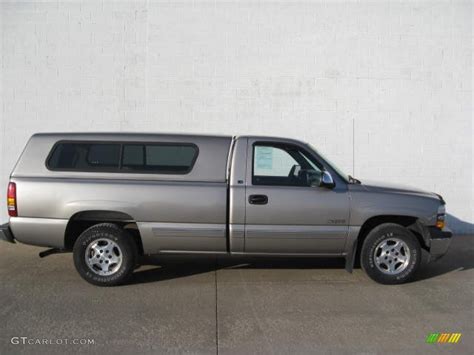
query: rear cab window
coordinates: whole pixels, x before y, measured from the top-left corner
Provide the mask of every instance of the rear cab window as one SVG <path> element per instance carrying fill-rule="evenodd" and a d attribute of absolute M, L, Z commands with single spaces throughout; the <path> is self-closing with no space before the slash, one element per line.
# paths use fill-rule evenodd
<path fill-rule="evenodd" d="M 116 172 L 170 174 L 186 174 L 191 171 L 198 156 L 198 147 L 193 143 L 145 143 L 113 142 L 109 143 L 97 142 L 82 142 L 62 141 L 55 144 L 46 162 L 48 170 L 67 171 L 98 172 Z"/>

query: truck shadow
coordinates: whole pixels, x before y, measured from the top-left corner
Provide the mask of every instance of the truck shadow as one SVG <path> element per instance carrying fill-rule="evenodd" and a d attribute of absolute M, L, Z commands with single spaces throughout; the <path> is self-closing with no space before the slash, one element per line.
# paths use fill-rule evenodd
<path fill-rule="evenodd" d="M 135 272 L 130 282 L 132 284 L 157 282 L 203 274 L 223 269 L 286 269 L 290 270 L 305 269 L 344 269 L 344 258 L 297 258 L 271 257 L 219 256 L 188 256 L 167 255 L 146 257 L 140 261 L 144 267 Z M 455 235 L 448 253 L 442 258 L 435 262 L 427 263 L 425 257 L 419 271 L 412 282 L 416 282 L 437 277 L 450 272 L 468 270 L 474 268 L 474 235 Z"/>
<path fill-rule="evenodd" d="M 447 254 L 443 257 L 436 261 L 429 263 L 424 260 L 419 271 L 416 275 L 413 281 L 414 282 L 437 277 L 450 272 L 457 271 L 465 271 L 474 268 L 474 235 L 468 234 L 470 235 L 455 235 L 453 236 L 450 248 Z"/>
<path fill-rule="evenodd" d="M 133 284 L 163 281 L 212 272 L 219 270 L 226 269 L 286 269 L 290 270 L 299 269 L 344 269 L 344 260 L 341 258 L 306 258 L 260 257 L 232 256 L 223 255 L 215 256 L 189 256 L 167 255 L 165 256 L 156 256 L 144 257 L 140 262 L 145 266 L 145 270 L 137 270 L 129 283 Z"/>
<path fill-rule="evenodd" d="M 462 220 L 453 215 L 448 213 L 446 217 L 447 221 L 447 224 L 451 229 L 459 234 L 467 234 L 474 235 L 474 224 Z"/>
<path fill-rule="evenodd" d="M 474 224 L 462 220 L 453 215 L 448 213 L 447 216 L 447 223 L 450 228 L 458 232 L 458 234 L 454 234 L 452 240 L 448 253 L 443 257 L 436 261 L 429 263 L 426 262 L 426 258 L 425 257 L 419 271 L 412 282 L 414 282 L 437 277 L 450 272 L 468 270 L 474 268 Z"/>

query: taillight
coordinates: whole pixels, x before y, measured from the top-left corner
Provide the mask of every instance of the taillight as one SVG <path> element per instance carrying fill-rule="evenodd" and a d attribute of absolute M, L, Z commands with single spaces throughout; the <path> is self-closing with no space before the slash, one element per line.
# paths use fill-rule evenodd
<path fill-rule="evenodd" d="M 10 182 L 8 186 L 7 199 L 7 205 L 8 213 L 10 217 L 17 217 L 18 215 L 17 207 L 16 194 L 16 184 L 12 182 Z"/>

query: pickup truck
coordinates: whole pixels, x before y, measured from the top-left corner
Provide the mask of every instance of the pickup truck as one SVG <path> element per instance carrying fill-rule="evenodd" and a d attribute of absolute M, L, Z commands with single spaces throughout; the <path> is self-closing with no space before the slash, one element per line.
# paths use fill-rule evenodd
<path fill-rule="evenodd" d="M 293 139 L 255 136 L 223 136 L 122 133 L 41 133 L 31 137 L 10 176 L 7 200 L 9 222 L 0 227 L 0 239 L 51 248 L 40 253 L 42 257 L 54 253 L 72 251 L 75 268 L 85 280 L 96 285 L 110 286 L 125 283 L 138 265 L 142 255 L 159 254 L 215 254 L 303 257 L 344 257 L 346 269 L 351 272 L 357 260 L 371 279 L 384 284 L 398 284 L 411 280 L 419 266 L 423 249 L 433 261 L 447 252 L 452 235 L 445 223 L 445 202 L 440 195 L 415 189 L 360 181 L 345 174 L 310 145 Z"/>

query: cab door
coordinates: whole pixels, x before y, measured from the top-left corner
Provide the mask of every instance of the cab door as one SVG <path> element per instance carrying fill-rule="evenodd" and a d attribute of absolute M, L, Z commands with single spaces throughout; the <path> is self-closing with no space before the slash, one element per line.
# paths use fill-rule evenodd
<path fill-rule="evenodd" d="M 299 145 L 293 142 L 277 141 L 261 141 L 257 139 L 249 138 L 248 145 L 248 153 L 246 187 L 245 232 L 245 253 L 301 254 L 312 254 L 331 255 L 343 253 L 348 230 L 349 212 L 349 203 L 347 185 L 339 182 L 332 188 L 320 186 L 322 174 L 326 167 L 303 144 Z"/>

